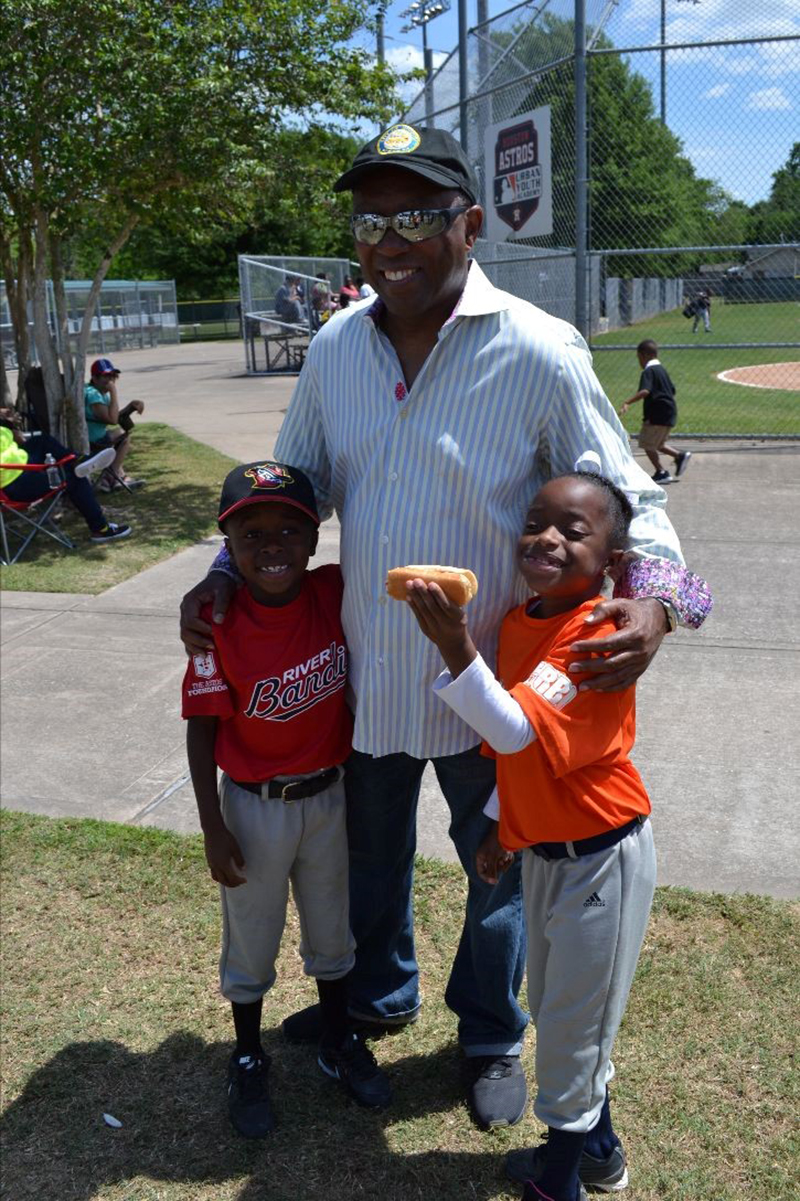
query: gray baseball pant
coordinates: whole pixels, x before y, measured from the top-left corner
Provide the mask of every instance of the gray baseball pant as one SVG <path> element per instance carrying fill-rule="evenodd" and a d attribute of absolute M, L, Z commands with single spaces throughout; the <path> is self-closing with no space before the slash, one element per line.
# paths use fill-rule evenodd
<path fill-rule="evenodd" d="M 307 976 L 331 981 L 346 975 L 353 967 L 355 944 L 349 925 L 349 889 L 344 787 L 342 779 L 319 794 L 287 804 L 279 799 L 264 799 L 240 787 L 223 774 L 220 795 L 222 819 L 239 844 L 245 860 L 246 883 L 235 888 L 220 887 L 223 923 L 220 981 L 222 993 L 229 1001 L 244 1004 L 255 1002 L 273 986 L 276 976 L 275 965 L 285 924 L 290 880 L 301 927 L 300 953 Z"/>
<path fill-rule="evenodd" d="M 564 1131 L 585 1132 L 596 1126 L 605 1097 L 606 1085 L 615 1072 L 609 1058 L 628 998 L 648 920 L 655 885 L 656 859 L 649 819 L 611 848 L 589 855 L 548 861 L 527 850 L 523 852 L 522 873 L 528 944 L 527 970 L 529 1007 L 536 1030 L 536 1072 L 538 1093 L 534 1105 L 534 1113 L 545 1124 Z"/>

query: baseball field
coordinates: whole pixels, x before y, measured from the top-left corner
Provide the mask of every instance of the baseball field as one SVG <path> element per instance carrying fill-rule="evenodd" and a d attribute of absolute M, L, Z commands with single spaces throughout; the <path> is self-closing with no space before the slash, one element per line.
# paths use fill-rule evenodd
<path fill-rule="evenodd" d="M 800 360 L 800 347 L 727 349 L 719 344 L 749 342 L 800 342 L 800 305 L 793 302 L 725 305 L 716 299 L 712 304 L 711 333 L 691 333 L 693 323 L 676 310 L 626 328 L 595 337 L 592 341 L 595 369 L 615 408 L 637 391 L 639 372 L 634 346 L 641 340 L 651 338 L 664 348 L 660 356 L 676 385 L 679 416 L 675 434 L 715 434 L 800 436 L 800 391 L 797 387 L 795 366 Z M 722 380 L 718 376 L 733 369 L 759 364 L 789 364 L 764 374 L 765 387 L 751 387 Z M 637 430 L 641 419 L 641 405 L 632 406 L 624 421 L 631 434 Z M 630 344 L 630 350 L 603 350 L 604 346 Z M 677 344 L 690 345 L 690 349 L 668 349 Z"/>

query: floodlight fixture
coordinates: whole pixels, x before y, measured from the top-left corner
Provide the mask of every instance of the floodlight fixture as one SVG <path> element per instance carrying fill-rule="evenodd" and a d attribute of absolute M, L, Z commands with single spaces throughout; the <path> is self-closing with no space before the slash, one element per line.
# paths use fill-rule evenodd
<path fill-rule="evenodd" d="M 450 0 L 414 0 L 407 9 L 402 12 L 400 16 L 408 19 L 408 23 L 400 30 L 405 33 L 410 32 L 415 28 L 423 27 L 437 17 L 450 10 Z"/>

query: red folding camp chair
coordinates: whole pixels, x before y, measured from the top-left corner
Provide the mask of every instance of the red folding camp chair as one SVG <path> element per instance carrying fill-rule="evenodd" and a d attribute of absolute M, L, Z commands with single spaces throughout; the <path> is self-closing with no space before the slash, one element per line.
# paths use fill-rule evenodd
<path fill-rule="evenodd" d="M 16 563 L 33 540 L 41 532 L 69 549 L 75 549 L 76 545 L 65 532 L 57 527 L 56 518 L 63 503 L 66 487 L 63 466 L 77 458 L 71 452 L 53 464 L 38 464 L 0 463 L 0 469 L 42 473 L 57 467 L 60 479 L 58 486 L 50 487 L 39 497 L 28 500 L 16 500 L 9 497 L 4 489 L 0 488 L 0 561 L 4 566 Z"/>

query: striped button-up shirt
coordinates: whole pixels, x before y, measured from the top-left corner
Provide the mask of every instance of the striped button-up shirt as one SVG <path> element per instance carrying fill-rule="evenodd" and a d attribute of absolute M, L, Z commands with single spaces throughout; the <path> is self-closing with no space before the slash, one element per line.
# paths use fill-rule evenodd
<path fill-rule="evenodd" d="M 515 566 L 515 548 L 532 497 L 550 475 L 570 471 L 585 450 L 598 454 L 604 472 L 629 494 L 635 506 L 630 545 L 640 554 L 682 561 L 677 537 L 664 511 L 665 495 L 632 459 L 624 430 L 594 374 L 587 345 L 572 326 L 493 286 L 473 261 L 462 297 L 411 387 L 407 387 L 396 351 L 377 323 L 381 302 L 365 302 L 333 318 L 313 340 L 276 445 L 276 459 L 303 468 L 315 487 L 321 516 L 336 510 L 341 522 L 341 562 L 345 583 L 343 623 L 349 646 L 351 682 L 356 702 L 355 748 L 377 756 L 401 751 L 420 758 L 454 754 L 477 744 L 476 734 L 435 696 L 432 686 L 442 667 L 438 649 L 423 636 L 408 606 L 386 598 L 385 579 L 389 568 L 412 563 L 441 563 L 473 569 L 480 588 L 468 611 L 471 635 L 487 663 L 495 663 L 499 627 L 506 612 L 525 597 L 525 586 Z"/>

